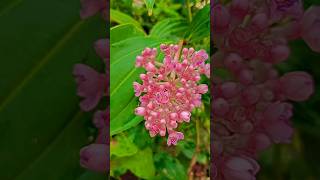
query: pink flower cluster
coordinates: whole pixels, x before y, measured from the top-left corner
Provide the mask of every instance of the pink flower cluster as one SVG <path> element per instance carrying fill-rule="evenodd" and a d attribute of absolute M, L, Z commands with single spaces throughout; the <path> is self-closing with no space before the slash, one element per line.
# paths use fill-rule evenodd
<path fill-rule="evenodd" d="M 84 111 L 90 111 L 95 109 L 95 108 L 104 96 L 107 96 L 109 90 L 108 83 L 108 77 L 109 69 L 108 71 L 109 61 L 109 39 L 101 39 L 94 42 L 94 47 L 96 52 L 101 58 L 105 64 L 105 72 L 103 73 L 98 72 L 92 68 L 84 64 L 76 64 L 73 70 L 73 74 L 76 80 L 78 87 L 77 94 L 84 99 L 80 103 L 80 108 Z M 80 152 L 80 164 L 85 168 L 96 171 L 103 172 L 108 172 L 109 164 L 109 127 L 107 119 L 109 116 L 109 112 L 107 107 L 105 110 L 97 110 L 94 115 L 93 119 L 93 123 L 98 130 L 98 134 L 96 139 L 94 143 L 82 148 Z M 82 18 L 86 18 L 95 14 L 98 12 L 102 13 L 104 18 L 107 19 L 107 11 L 106 7 L 107 3 L 105 0 L 81 0 L 82 8 L 80 13 Z"/>
<path fill-rule="evenodd" d="M 176 145 L 178 141 L 184 138 L 183 133 L 174 130 L 178 127 L 178 123 L 189 122 L 191 117 L 191 111 L 195 108 L 201 106 L 201 95 L 208 91 L 208 86 L 205 84 L 197 84 L 200 79 L 200 75 L 205 74 L 208 78 L 210 75 L 210 64 L 206 64 L 205 62 L 208 58 L 207 53 L 203 50 L 196 51 L 192 48 L 183 48 L 181 58 L 180 56 L 182 45 L 165 45 L 163 44 L 159 47 L 165 56 L 162 63 L 156 61 L 157 49 L 146 48 L 141 55 L 136 57 L 136 67 L 141 67 L 145 68 L 147 72 L 144 74 L 140 74 L 140 78 L 142 81 L 142 85 L 135 81 L 133 84 L 135 96 L 139 97 L 140 105 L 135 110 L 135 115 L 144 116 L 146 129 L 149 131 L 151 137 L 158 135 L 165 136 L 168 131 L 168 137 L 167 142 L 168 146 L 172 145 Z"/>
<path fill-rule="evenodd" d="M 212 20 L 213 40 L 217 50 L 213 56 L 213 100 L 212 104 L 213 122 L 213 166 L 212 171 L 214 179 L 223 180 L 232 180 L 236 179 L 247 180 L 255 179 L 255 175 L 259 170 L 259 166 L 256 161 L 257 154 L 274 143 L 289 143 L 294 132 L 290 120 L 293 108 L 290 101 L 306 101 L 314 91 L 313 79 L 308 73 L 299 71 L 286 73 L 280 77 L 275 66 L 284 61 L 290 56 L 290 49 L 287 41 L 302 37 L 312 50 L 320 52 L 320 20 L 319 7 L 311 7 L 304 14 L 301 1 L 297 0 L 284 1 L 272 0 L 233 0 L 226 5 L 213 4 L 212 11 Z"/>
<path fill-rule="evenodd" d="M 108 9 L 107 4 L 108 6 L 107 0 L 80 0 L 81 2 L 81 8 L 80 15 L 82 19 L 85 19 L 96 14 L 97 13 L 101 13 L 102 17 L 106 20 L 108 20 Z"/>

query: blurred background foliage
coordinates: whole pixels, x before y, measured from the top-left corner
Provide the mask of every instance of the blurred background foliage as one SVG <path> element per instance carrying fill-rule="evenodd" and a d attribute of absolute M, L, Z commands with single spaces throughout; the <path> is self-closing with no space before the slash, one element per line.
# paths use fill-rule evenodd
<path fill-rule="evenodd" d="M 193 47 L 197 50 L 202 48 L 209 52 L 210 50 L 210 8 L 209 1 L 199 0 L 164 0 L 160 1 L 146 0 L 111 0 L 110 5 L 111 9 L 110 14 L 111 25 L 110 34 L 110 117 L 110 133 L 111 169 L 110 173 L 113 179 L 161 179 L 183 180 L 193 176 L 197 177 L 208 178 L 209 173 L 210 141 L 210 112 L 209 107 L 210 101 L 210 97 L 208 93 L 203 96 L 203 106 L 192 113 L 192 117 L 190 123 L 186 123 L 180 124 L 178 130 L 185 134 L 185 139 L 179 142 L 177 146 L 168 147 L 166 143 L 166 138 L 160 137 L 151 138 L 144 126 L 144 122 L 142 118 L 134 115 L 134 110 L 138 105 L 138 100 L 134 95 L 132 83 L 139 78 L 139 74 L 143 72 L 142 68 L 134 68 L 136 56 L 140 54 L 145 47 L 154 47 L 159 49 L 159 45 L 163 43 L 171 43 L 178 44 L 179 40 L 184 40 L 184 47 Z M 209 79 L 202 76 L 201 83 L 209 84 Z M 159 55 L 157 59 L 162 60 L 164 55 Z"/>
<path fill-rule="evenodd" d="M 294 107 L 292 122 L 295 129 L 291 144 L 284 144 L 274 145 L 260 155 L 259 162 L 261 166 L 261 169 L 258 175 L 258 179 L 265 180 L 273 179 L 276 180 L 316 180 L 320 179 L 320 165 L 319 167 L 320 158 L 319 154 L 320 150 L 320 88 L 320 54 L 314 52 L 307 46 L 303 40 L 296 40 L 290 43 L 291 50 L 291 54 L 288 60 L 278 66 L 278 68 L 281 74 L 291 71 L 305 71 L 309 73 L 313 76 L 315 84 L 315 92 L 306 102 L 293 103 Z M 320 5 L 320 0 L 304 0 L 304 8 L 307 9 L 313 5 Z"/>
<path fill-rule="evenodd" d="M 0 180 L 18 179 L 25 180 L 69 180 L 106 179 L 106 176 L 87 171 L 79 165 L 79 152 L 81 148 L 92 141 L 93 137 L 88 138 L 95 129 L 91 128 L 92 113 L 83 113 L 79 108 L 79 98 L 76 93 L 76 83 L 72 74 L 73 66 L 77 63 L 84 63 L 89 64 L 93 67 L 105 67 L 94 51 L 93 44 L 96 40 L 106 35 L 105 22 L 98 15 L 85 21 L 80 19 L 79 13 L 80 9 L 80 0 L 59 1 L 53 0 L 44 1 L 40 0 L 22 1 L 0 0 L 0 7 L 0 57 L 0 173 Z"/>

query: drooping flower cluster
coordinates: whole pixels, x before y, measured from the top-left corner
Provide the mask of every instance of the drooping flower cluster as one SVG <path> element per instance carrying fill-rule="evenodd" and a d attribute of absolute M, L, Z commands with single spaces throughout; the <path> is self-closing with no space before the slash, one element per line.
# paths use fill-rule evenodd
<path fill-rule="evenodd" d="M 259 170 L 259 166 L 255 159 L 258 153 L 274 143 L 289 143 L 294 132 L 290 120 L 293 108 L 290 101 L 303 101 L 308 99 L 314 91 L 313 79 L 308 73 L 299 71 L 286 73 L 280 77 L 275 66 L 284 61 L 290 56 L 289 40 L 302 37 L 313 50 L 320 52 L 319 24 L 320 20 L 319 7 L 312 7 L 304 13 L 302 7 L 301 1 L 297 0 L 288 1 L 268 0 L 232 0 L 228 5 L 213 4 L 212 11 L 212 25 L 214 45 L 217 49 L 212 59 L 214 68 L 213 81 L 213 98 L 212 107 L 214 131 L 212 133 L 214 150 L 212 171 L 214 179 L 223 180 L 232 180 L 236 179 L 247 180 L 255 179 L 255 175 Z"/>
<path fill-rule="evenodd" d="M 78 87 L 77 94 L 84 99 L 80 103 L 80 108 L 84 111 L 89 111 L 94 110 L 103 97 L 107 96 L 109 91 L 108 82 L 108 77 L 109 69 L 108 71 L 109 61 L 109 39 L 100 39 L 95 42 L 93 46 L 94 46 L 96 52 L 100 57 L 103 61 L 105 65 L 105 71 L 102 73 L 98 72 L 89 66 L 84 64 L 76 64 L 73 70 L 73 74 L 76 80 Z M 109 127 L 107 119 L 109 116 L 109 111 L 107 107 L 105 110 L 96 110 L 93 119 L 93 124 L 98 130 L 97 136 L 95 141 L 91 144 L 82 148 L 80 151 L 80 165 L 84 167 L 95 171 L 104 172 L 108 172 L 109 166 Z M 102 13 L 104 19 L 107 19 L 107 0 L 81 0 L 82 7 L 80 13 L 81 18 L 87 18 L 99 12 Z"/>
<path fill-rule="evenodd" d="M 140 78 L 142 81 L 142 85 L 135 81 L 133 84 L 135 96 L 139 97 L 140 106 L 135 109 L 135 115 L 144 116 L 146 129 L 149 131 L 151 137 L 158 135 L 165 136 L 168 131 L 168 137 L 167 142 L 168 146 L 172 145 L 176 145 L 178 141 L 184 138 L 183 133 L 174 130 L 178 127 L 178 123 L 189 122 L 191 117 L 191 111 L 195 108 L 201 106 L 201 95 L 208 91 L 208 86 L 205 84 L 197 84 L 201 77 L 200 75 L 205 74 L 208 78 L 210 75 L 210 64 L 206 64 L 205 62 L 208 58 L 207 53 L 203 50 L 196 51 L 192 48 L 183 48 L 181 58 L 180 56 L 182 45 L 165 45 L 163 44 L 159 47 L 165 56 L 162 63 L 156 61 L 157 49 L 146 48 L 141 55 L 136 57 L 136 67 L 141 67 L 145 68 L 147 72 L 144 74 L 140 74 Z"/>

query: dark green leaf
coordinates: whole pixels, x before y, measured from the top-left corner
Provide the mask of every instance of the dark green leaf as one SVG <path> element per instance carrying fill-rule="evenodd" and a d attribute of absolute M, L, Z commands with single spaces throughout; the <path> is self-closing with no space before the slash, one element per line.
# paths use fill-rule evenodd
<path fill-rule="evenodd" d="M 96 64 L 102 61 L 94 54 L 93 42 L 106 36 L 105 25 L 100 16 L 83 22 L 79 17 L 79 0 L 61 1 L 48 0 L 50 1 L 34 0 L 32 1 L 12 1 L 5 7 L 1 7 L 0 18 L 1 25 L 0 34 L 0 52 L 1 56 L 0 69 L 0 158 L 3 163 L 0 164 L 0 179 L 24 179 L 40 180 L 44 178 L 49 180 L 64 179 L 77 179 L 84 170 L 79 164 L 79 149 L 89 143 L 86 122 L 93 118 L 79 113 L 79 99 L 76 94 L 76 85 L 72 74 L 73 66 L 87 58 L 89 63 Z M 3 9 L 7 9 L 5 13 L 1 13 Z"/>

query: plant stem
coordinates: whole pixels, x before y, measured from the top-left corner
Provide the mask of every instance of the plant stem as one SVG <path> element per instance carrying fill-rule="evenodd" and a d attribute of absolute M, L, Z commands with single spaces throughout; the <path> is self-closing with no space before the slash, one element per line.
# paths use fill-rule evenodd
<path fill-rule="evenodd" d="M 188 0 L 186 0 L 186 4 L 188 12 L 188 19 L 191 24 L 192 18 L 192 14 L 191 10 L 190 1 Z"/>
<path fill-rule="evenodd" d="M 200 151 L 200 126 L 199 122 L 200 120 L 198 117 L 196 120 L 196 144 L 195 151 L 193 155 L 188 168 L 188 172 L 189 180 L 193 180 L 193 176 L 194 176 L 192 169 L 193 171 L 193 167 L 196 163 L 197 157 L 197 155 Z"/>

